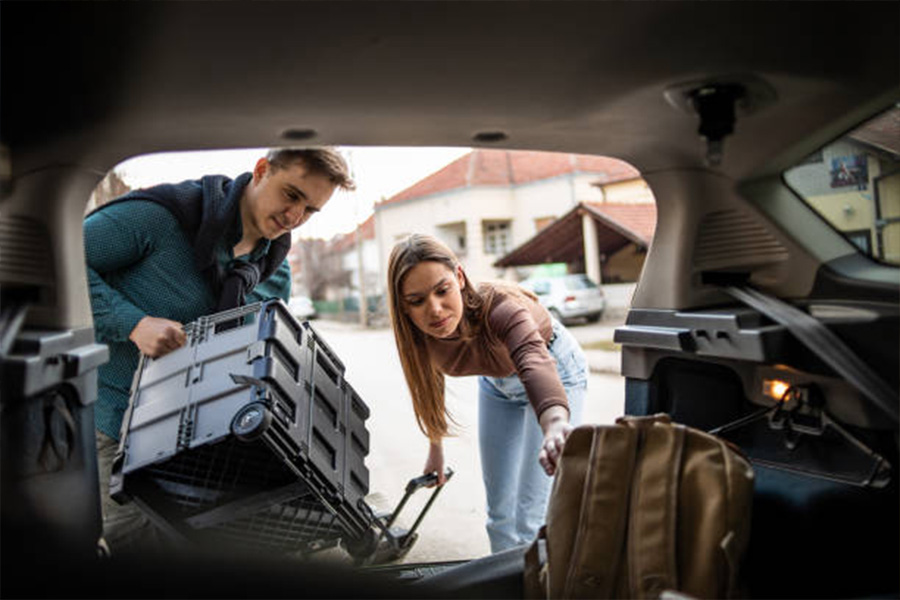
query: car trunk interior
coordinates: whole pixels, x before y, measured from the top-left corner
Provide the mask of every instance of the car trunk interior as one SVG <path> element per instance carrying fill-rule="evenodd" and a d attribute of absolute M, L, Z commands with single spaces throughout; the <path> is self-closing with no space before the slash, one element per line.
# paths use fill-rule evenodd
<path fill-rule="evenodd" d="M 900 562 L 897 423 L 781 325 L 726 293 L 727 286 L 749 286 L 805 309 L 826 325 L 895 390 L 900 386 L 900 292 L 898 268 L 866 257 L 797 197 L 781 178 L 785 168 L 899 99 L 898 3 L 359 2 L 247 3 L 2 3 L 2 25 L 0 199 L 0 282 L 3 304 L 28 306 L 23 330 L 73 335 L 90 347 L 93 328 L 83 250 L 82 219 L 89 194 L 107 171 L 126 158 L 152 152 L 293 145 L 482 146 L 597 154 L 623 159 L 638 168 L 657 200 L 658 224 L 625 325 L 618 330 L 628 414 L 671 413 L 673 420 L 707 431 L 758 416 L 721 433 L 757 460 L 751 541 L 744 567 L 749 597 L 865 597 L 897 594 Z M 374 596 L 521 597 L 518 555 L 485 558 L 433 575 L 416 575 L 422 588 L 395 587 L 404 566 L 382 581 L 375 571 L 344 580 L 330 569 L 302 568 L 312 583 L 301 595 L 369 593 Z M 746 79 L 763 80 L 776 94 L 755 110 L 739 111 L 719 166 L 709 166 L 706 145 L 697 137 L 698 118 L 665 99 L 688 85 Z M 186 580 L 185 594 L 297 596 L 297 574 L 285 564 L 235 560 L 227 576 L 204 559 L 189 567 L 170 560 L 170 576 Z M 77 595 L 118 596 L 143 566 L 125 561 L 104 585 L 105 571 L 90 565 L 69 589 Z M 23 539 L 34 530 L 65 554 L 80 527 L 66 520 L 63 533 L 31 513 L 12 530 Z M 774 406 L 773 381 L 792 387 L 797 414 L 761 412 Z M 24 541 L 22 555 L 11 563 L 4 543 L 4 572 L 27 559 L 47 561 L 35 546 Z M 3 461 L 18 449 L 4 428 Z M 264 582 L 257 589 L 241 587 L 242 575 Z M 77 394 L 97 394 L 87 383 L 77 383 Z M 65 592 L 60 580 L 38 585 Z M 196 578 L 203 573 L 216 582 L 204 587 Z M 140 577 L 168 576 L 153 569 Z M 151 580 L 144 592 L 161 591 Z"/>

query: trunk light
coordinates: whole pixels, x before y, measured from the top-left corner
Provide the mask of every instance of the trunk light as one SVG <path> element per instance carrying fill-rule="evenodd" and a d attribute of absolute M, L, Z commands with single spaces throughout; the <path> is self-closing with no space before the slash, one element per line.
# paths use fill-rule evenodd
<path fill-rule="evenodd" d="M 781 380 L 767 380 L 763 380 L 763 394 L 772 398 L 778 401 L 782 401 L 787 391 L 791 387 L 789 383 Z"/>

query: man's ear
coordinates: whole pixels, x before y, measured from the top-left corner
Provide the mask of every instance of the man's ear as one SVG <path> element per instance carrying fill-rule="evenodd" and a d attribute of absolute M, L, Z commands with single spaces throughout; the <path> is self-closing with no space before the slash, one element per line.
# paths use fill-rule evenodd
<path fill-rule="evenodd" d="M 463 272 L 462 266 L 457 264 L 456 270 L 456 274 L 458 279 L 460 291 L 465 288 L 465 278 Z"/>
<path fill-rule="evenodd" d="M 254 168 L 253 173 L 253 179 L 254 183 L 258 184 L 268 172 L 270 168 L 270 164 L 266 158 L 262 156 L 257 162 Z"/>

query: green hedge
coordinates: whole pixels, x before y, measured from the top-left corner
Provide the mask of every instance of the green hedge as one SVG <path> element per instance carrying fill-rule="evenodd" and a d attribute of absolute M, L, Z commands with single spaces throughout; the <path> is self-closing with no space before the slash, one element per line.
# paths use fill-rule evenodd
<path fill-rule="evenodd" d="M 313 301 L 316 311 L 320 314 L 332 314 L 341 312 L 341 305 L 340 301 Z M 343 312 L 359 312 L 359 301 L 357 297 L 348 297 L 343 300 Z M 367 297 L 368 311 L 372 313 L 378 310 L 381 299 L 381 295 L 373 295 Z"/>

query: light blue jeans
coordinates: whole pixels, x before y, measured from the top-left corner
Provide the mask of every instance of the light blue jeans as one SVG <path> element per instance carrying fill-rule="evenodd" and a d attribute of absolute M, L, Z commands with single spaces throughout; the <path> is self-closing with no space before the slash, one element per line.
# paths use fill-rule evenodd
<path fill-rule="evenodd" d="M 479 376 L 479 440 L 482 470 L 487 502 L 487 531 L 493 553 L 531 542 L 544 522 L 552 481 L 542 468 L 538 460 L 543 435 L 537 418 L 530 404 L 524 387 L 517 374 L 501 378 Z M 587 384 L 588 368 L 585 356 L 578 343 L 566 328 L 554 320 L 553 329 L 556 336 L 549 348 L 551 356 L 556 360 L 558 373 L 566 392 L 570 411 L 570 422 L 576 426 L 580 424 Z"/>

